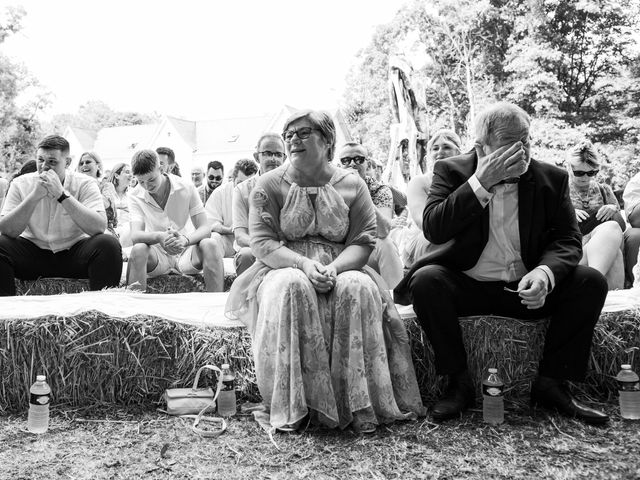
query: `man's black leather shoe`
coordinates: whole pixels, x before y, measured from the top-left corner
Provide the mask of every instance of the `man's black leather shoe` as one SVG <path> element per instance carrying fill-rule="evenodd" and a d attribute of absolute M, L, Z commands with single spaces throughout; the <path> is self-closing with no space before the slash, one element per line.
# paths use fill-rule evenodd
<path fill-rule="evenodd" d="M 607 422 L 610 418 L 605 413 L 589 407 L 577 401 L 563 381 L 549 378 L 540 378 L 533 383 L 531 391 L 531 406 L 534 407 L 538 406 L 556 411 L 568 417 L 579 419 L 587 423 L 597 425 L 601 425 Z"/>
<path fill-rule="evenodd" d="M 466 409 L 472 407 L 475 403 L 475 389 L 472 381 L 466 376 L 462 378 L 449 377 L 449 384 L 443 396 L 433 405 L 432 414 L 435 421 L 443 421 L 457 417 Z"/>

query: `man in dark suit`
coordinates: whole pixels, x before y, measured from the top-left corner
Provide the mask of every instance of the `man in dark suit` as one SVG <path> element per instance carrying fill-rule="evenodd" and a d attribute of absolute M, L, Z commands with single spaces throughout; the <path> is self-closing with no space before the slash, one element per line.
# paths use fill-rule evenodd
<path fill-rule="evenodd" d="M 474 403 L 475 389 L 468 371 L 458 315 L 493 314 L 530 320 L 550 317 L 539 374 L 532 386 L 531 404 L 554 409 L 564 414 L 597 424 L 607 422 L 607 416 L 578 402 L 565 385 L 564 380 L 580 381 L 584 378 L 594 329 L 607 294 L 606 279 L 596 270 L 578 265 L 582 254 L 581 236 L 570 199 L 567 173 L 557 167 L 530 159 L 529 118 L 525 111 L 512 104 L 500 103 L 485 110 L 477 119 L 475 151 L 435 163 L 433 181 L 423 215 L 423 229 L 426 238 L 434 244 L 431 251 L 415 264 L 396 289 L 396 301 L 406 304 L 412 301 L 419 321 L 433 347 L 437 373 L 450 376 L 448 388 L 433 409 L 434 419 L 441 420 L 455 417 Z"/>

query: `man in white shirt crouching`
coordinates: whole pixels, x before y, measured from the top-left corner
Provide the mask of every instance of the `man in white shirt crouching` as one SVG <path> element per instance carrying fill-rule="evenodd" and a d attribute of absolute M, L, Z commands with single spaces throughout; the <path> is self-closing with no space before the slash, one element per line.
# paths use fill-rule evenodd
<path fill-rule="evenodd" d="M 190 181 L 174 175 L 162 172 L 156 152 L 152 150 L 141 150 L 134 154 L 131 164 L 132 173 L 138 181 L 138 186 L 129 194 L 130 208 L 131 238 L 134 244 L 128 261 L 127 284 L 133 289 L 146 290 L 147 278 L 170 273 L 195 274 L 202 270 L 207 292 L 223 291 L 223 282 L 218 280 L 215 269 L 217 253 L 215 244 L 210 238 L 210 229 L 202 202 L 195 187 Z"/>

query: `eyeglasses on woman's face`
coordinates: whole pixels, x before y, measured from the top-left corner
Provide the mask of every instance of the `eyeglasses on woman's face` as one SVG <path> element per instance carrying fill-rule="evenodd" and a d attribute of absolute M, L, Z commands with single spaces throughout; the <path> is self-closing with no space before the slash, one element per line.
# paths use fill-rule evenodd
<path fill-rule="evenodd" d="M 281 159 L 285 156 L 283 152 L 265 151 L 260 151 L 262 152 L 258 152 L 258 153 L 266 158 L 272 158 Z M 301 138 L 303 137 L 298 137 Z"/>
<path fill-rule="evenodd" d="M 310 127 L 301 127 L 297 129 L 290 129 L 283 132 L 282 135 L 283 140 L 287 143 L 289 143 L 292 141 L 294 134 L 298 136 L 301 140 L 309 138 L 311 134 L 314 130 L 319 132 L 319 129 Z"/>
<path fill-rule="evenodd" d="M 581 171 L 573 169 L 573 172 L 574 176 L 579 177 L 585 177 L 583 176 L 594 177 L 599 171 L 599 169 L 592 170 L 588 171 Z"/>
<path fill-rule="evenodd" d="M 339 160 L 341 161 L 342 165 L 346 166 L 350 164 L 352 162 L 357 165 L 361 165 L 365 162 L 366 158 L 363 156 L 353 156 L 351 157 L 343 157 Z"/>

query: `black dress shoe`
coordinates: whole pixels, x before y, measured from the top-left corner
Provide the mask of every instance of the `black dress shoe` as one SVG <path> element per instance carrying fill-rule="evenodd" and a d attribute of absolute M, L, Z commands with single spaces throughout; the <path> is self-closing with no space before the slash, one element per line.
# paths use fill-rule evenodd
<path fill-rule="evenodd" d="M 457 379 L 451 376 L 448 387 L 443 395 L 433 406 L 432 413 L 434 420 L 439 421 L 443 421 L 457 417 L 466 409 L 472 407 L 475 403 L 475 389 L 471 379 Z"/>
<path fill-rule="evenodd" d="M 601 425 L 607 422 L 610 418 L 605 413 L 589 407 L 579 402 L 570 392 L 567 386 L 561 380 L 550 379 L 538 380 L 532 385 L 531 394 L 531 406 L 534 407 L 538 406 L 556 411 L 568 417 L 579 419 L 587 423 L 597 425 Z"/>

